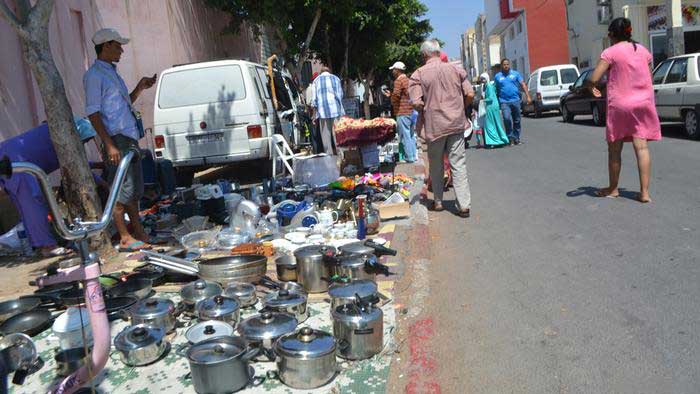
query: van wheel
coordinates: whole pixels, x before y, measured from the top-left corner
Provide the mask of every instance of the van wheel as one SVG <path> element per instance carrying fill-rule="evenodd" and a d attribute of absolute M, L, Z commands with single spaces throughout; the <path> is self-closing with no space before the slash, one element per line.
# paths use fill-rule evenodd
<path fill-rule="evenodd" d="M 193 182 L 195 170 L 191 168 L 176 168 L 175 172 L 176 182 L 177 187 L 190 187 Z"/>
<path fill-rule="evenodd" d="M 593 105 L 592 112 L 593 121 L 594 125 L 599 126 L 604 126 L 605 124 L 605 120 L 601 111 L 598 105 Z"/>
<path fill-rule="evenodd" d="M 692 110 L 687 110 L 684 115 L 684 129 L 687 136 L 692 139 L 698 139 L 700 136 L 700 130 L 698 130 L 698 116 L 696 111 Z"/>

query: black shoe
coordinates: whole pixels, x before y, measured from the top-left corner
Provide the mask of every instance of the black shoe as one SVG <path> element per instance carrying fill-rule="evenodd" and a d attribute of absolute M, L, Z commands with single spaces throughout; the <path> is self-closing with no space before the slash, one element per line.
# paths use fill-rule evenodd
<path fill-rule="evenodd" d="M 461 210 L 461 208 L 457 213 L 457 215 L 463 218 L 469 218 L 470 216 L 470 209 Z"/>
<path fill-rule="evenodd" d="M 520 140 L 516 140 L 514 143 L 514 145 L 518 146 L 523 144 Z"/>

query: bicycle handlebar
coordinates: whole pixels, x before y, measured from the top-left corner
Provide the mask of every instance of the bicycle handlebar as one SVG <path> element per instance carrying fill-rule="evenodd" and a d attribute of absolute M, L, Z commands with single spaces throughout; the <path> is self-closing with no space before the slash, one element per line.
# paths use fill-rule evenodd
<path fill-rule="evenodd" d="M 27 173 L 35 177 L 39 183 L 43 194 L 47 201 L 51 213 L 54 219 L 54 224 L 59 235 L 66 240 L 77 240 L 86 238 L 101 231 L 109 224 L 117 199 L 119 193 L 131 161 L 137 153 L 134 148 L 124 155 L 120 162 L 112 184 L 105 208 L 98 222 L 84 222 L 76 220 L 76 229 L 71 229 L 67 226 L 61 213 L 59 207 L 52 190 L 47 174 L 40 168 L 33 163 L 25 162 L 21 162 L 11 163 L 7 157 L 0 160 L 0 175 L 9 178 L 15 173 Z"/>

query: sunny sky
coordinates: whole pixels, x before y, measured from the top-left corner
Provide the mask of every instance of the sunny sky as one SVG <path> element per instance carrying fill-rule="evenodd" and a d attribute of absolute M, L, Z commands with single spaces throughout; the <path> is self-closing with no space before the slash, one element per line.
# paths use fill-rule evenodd
<path fill-rule="evenodd" d="M 473 26 L 479 13 L 483 11 L 483 0 L 423 0 L 423 3 L 427 5 L 429 9 L 427 16 L 430 20 L 433 27 L 433 36 L 445 42 L 445 47 L 444 49 L 450 58 L 460 58 L 459 42 L 460 36 L 468 27 Z"/>

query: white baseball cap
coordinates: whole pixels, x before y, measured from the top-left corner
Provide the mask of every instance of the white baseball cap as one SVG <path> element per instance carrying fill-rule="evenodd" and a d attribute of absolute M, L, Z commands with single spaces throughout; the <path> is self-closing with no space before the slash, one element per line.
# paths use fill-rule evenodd
<path fill-rule="evenodd" d="M 390 70 L 397 69 L 404 71 L 405 71 L 406 67 L 404 63 L 400 61 L 397 61 L 389 68 Z"/>
<path fill-rule="evenodd" d="M 121 36 L 115 29 L 109 28 L 105 28 L 96 32 L 93 36 L 92 41 L 94 45 L 99 45 L 111 41 L 116 41 L 123 45 L 128 43 L 130 40 L 127 38 Z"/>

